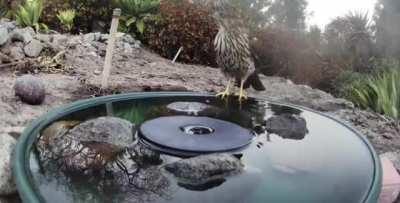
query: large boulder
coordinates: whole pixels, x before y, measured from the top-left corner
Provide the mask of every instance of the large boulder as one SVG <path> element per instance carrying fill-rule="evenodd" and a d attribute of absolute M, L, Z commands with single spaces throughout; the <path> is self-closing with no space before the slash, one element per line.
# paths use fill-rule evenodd
<path fill-rule="evenodd" d="M 296 85 L 291 81 L 283 78 L 275 77 L 267 77 L 260 74 L 260 78 L 267 90 L 261 92 L 253 90 L 249 90 L 249 96 L 275 101 L 290 103 L 303 106 L 317 110 L 325 112 L 334 111 L 341 109 L 351 109 L 355 106 L 350 102 L 346 100 L 333 97 L 332 95 L 317 89 L 314 89 L 308 86 L 304 85 Z"/>
<path fill-rule="evenodd" d="M 11 160 L 14 149 L 16 144 L 16 140 L 12 137 L 6 134 L 0 134 L 0 195 L 8 195 L 16 193 L 16 186 L 12 175 L 11 166 Z"/>
<path fill-rule="evenodd" d="M 32 27 L 27 27 L 25 28 L 18 28 L 14 29 L 10 36 L 12 41 L 19 41 L 24 43 L 25 44 L 26 44 L 32 41 L 33 39 L 34 34 L 35 36 L 35 32 Z"/>
<path fill-rule="evenodd" d="M 24 75 L 16 80 L 14 87 L 15 92 L 16 96 L 20 97 L 22 101 L 32 105 L 38 105 L 42 104 L 45 98 L 45 86 L 43 82 L 38 78 L 31 75 Z"/>
<path fill-rule="evenodd" d="M 135 140 L 133 133 L 133 125 L 128 121 L 122 119 L 111 117 L 103 117 L 91 120 L 79 124 L 74 121 L 60 121 L 52 124 L 43 131 L 37 145 L 41 161 L 44 163 L 51 163 L 55 161 L 61 169 L 66 171 L 83 172 L 89 174 L 92 172 L 105 170 L 107 165 L 114 160 L 125 150 L 132 145 Z"/>
<path fill-rule="evenodd" d="M 241 172 L 244 166 L 239 159 L 229 154 L 212 154 L 210 155 L 206 155 L 194 157 L 195 158 L 184 159 L 180 161 L 165 165 L 165 169 L 176 177 L 181 184 L 195 186 L 201 185 L 207 183 L 211 181 L 220 180 L 228 176 L 239 173 Z"/>
<path fill-rule="evenodd" d="M 129 121 L 114 117 L 101 117 L 96 119 L 95 119 L 84 122 L 75 127 L 69 132 L 69 136 L 75 138 L 81 142 L 93 142 L 106 143 L 114 145 L 122 149 L 127 147 L 131 145 L 135 140 L 133 133 L 133 125 Z"/>

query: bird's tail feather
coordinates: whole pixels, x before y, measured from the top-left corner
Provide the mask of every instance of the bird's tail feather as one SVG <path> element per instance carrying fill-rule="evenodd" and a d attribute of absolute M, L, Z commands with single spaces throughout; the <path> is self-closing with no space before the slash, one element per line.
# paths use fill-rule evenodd
<path fill-rule="evenodd" d="M 244 88 L 247 89 L 251 87 L 258 91 L 265 91 L 266 89 L 259 77 L 257 71 L 255 71 L 247 78 L 244 84 Z"/>

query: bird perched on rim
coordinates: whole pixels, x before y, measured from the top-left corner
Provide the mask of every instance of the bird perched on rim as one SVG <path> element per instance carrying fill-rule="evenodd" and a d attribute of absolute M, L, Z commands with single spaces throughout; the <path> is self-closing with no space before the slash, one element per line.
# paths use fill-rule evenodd
<path fill-rule="evenodd" d="M 219 27 L 218 32 L 215 38 L 214 43 L 216 54 L 216 61 L 222 72 L 228 79 L 225 91 L 218 93 L 217 96 L 223 98 L 227 98 L 231 93 L 231 89 L 235 87 L 235 82 L 239 81 L 240 90 L 237 94 L 240 101 L 247 98 L 244 89 L 245 85 L 248 86 L 252 85 L 257 90 L 264 90 L 264 87 L 258 77 L 250 49 L 249 31 L 246 27 L 241 19 L 238 15 L 239 13 L 229 0 L 199 0 L 197 1 L 209 8 Z"/>

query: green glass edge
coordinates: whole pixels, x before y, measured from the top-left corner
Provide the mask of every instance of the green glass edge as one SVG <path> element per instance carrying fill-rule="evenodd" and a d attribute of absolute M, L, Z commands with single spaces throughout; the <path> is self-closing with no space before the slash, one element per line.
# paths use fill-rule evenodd
<path fill-rule="evenodd" d="M 43 203 L 45 202 L 38 191 L 35 190 L 35 186 L 33 185 L 29 167 L 29 157 L 31 149 L 36 139 L 36 135 L 47 125 L 60 118 L 73 112 L 99 105 L 111 102 L 116 102 L 137 99 L 152 98 L 175 97 L 214 97 L 214 95 L 205 93 L 185 92 L 149 92 L 147 93 L 133 93 L 114 95 L 83 100 L 82 100 L 65 105 L 48 112 L 32 122 L 22 133 L 17 143 L 13 159 L 12 166 L 13 175 L 17 186 L 18 191 L 23 202 L 28 203 Z M 367 146 L 370 152 L 374 162 L 374 178 L 371 182 L 370 190 L 365 195 L 364 203 L 377 203 L 381 191 L 382 181 L 382 168 L 379 157 L 368 140 L 352 127 L 336 118 L 308 108 L 280 102 L 266 101 L 272 104 L 278 104 L 296 108 L 309 111 L 331 119 L 341 124 L 356 134 Z"/>

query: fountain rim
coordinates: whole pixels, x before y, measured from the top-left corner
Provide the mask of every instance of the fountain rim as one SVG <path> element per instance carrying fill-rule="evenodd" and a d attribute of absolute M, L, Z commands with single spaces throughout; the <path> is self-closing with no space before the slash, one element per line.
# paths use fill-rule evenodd
<path fill-rule="evenodd" d="M 81 100 L 55 108 L 36 119 L 25 128 L 18 140 L 12 160 L 12 172 L 20 197 L 23 202 L 36 203 L 43 203 L 45 202 L 39 191 L 37 191 L 31 175 L 30 169 L 29 156 L 34 143 L 36 141 L 38 133 L 49 124 L 67 115 L 77 111 L 112 102 L 118 102 L 138 99 L 159 98 L 182 97 L 188 97 L 192 98 L 201 97 L 215 98 L 215 95 L 207 93 L 185 92 L 141 92 L 137 93 L 130 93 L 107 96 Z M 374 163 L 374 173 L 369 190 L 365 195 L 363 203 L 376 203 L 380 195 L 382 183 L 382 168 L 379 157 L 369 141 L 366 137 L 352 127 L 337 118 L 309 108 L 281 102 L 255 98 L 256 101 L 264 101 L 273 104 L 296 108 L 297 109 L 311 112 L 335 121 L 352 132 L 359 137 L 369 150 Z"/>

